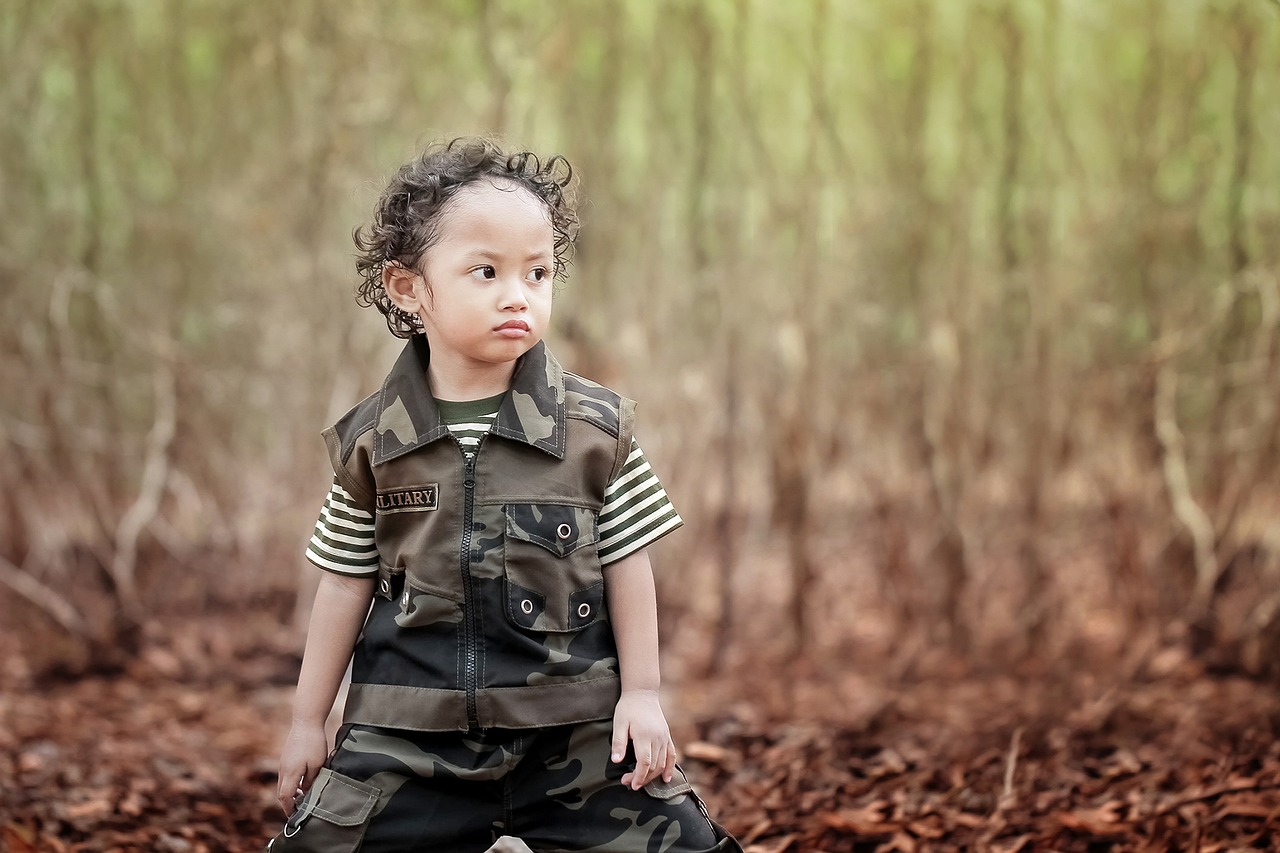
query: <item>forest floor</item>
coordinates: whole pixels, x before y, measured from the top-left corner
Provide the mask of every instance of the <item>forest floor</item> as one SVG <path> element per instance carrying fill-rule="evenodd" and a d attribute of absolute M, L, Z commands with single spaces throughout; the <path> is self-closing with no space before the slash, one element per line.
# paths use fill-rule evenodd
<path fill-rule="evenodd" d="M 671 713 L 686 768 L 718 820 L 736 833 L 750 853 L 801 853 L 805 851 L 1203 851 L 1280 850 L 1280 692 L 1270 686 L 1239 678 L 1212 676 L 1178 659 L 1157 678 L 1114 685 L 1089 676 L 1031 679 L 957 672 L 889 686 L 837 669 L 797 676 L 788 686 L 744 674 L 678 685 Z M 0 851 L 259 851 L 281 823 L 274 797 L 276 754 L 287 720 L 297 662 L 283 639 L 257 654 L 156 645 L 125 673 L 38 684 L 26 678 L 0 687 Z"/>

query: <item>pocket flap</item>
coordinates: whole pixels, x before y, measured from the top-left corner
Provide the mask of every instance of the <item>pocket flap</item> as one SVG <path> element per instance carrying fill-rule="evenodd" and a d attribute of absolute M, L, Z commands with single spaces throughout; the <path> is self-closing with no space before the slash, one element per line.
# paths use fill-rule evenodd
<path fill-rule="evenodd" d="M 680 795 L 687 794 L 693 790 L 682 769 L 677 766 L 674 770 L 671 782 L 664 781 L 660 775 L 644 786 L 643 790 L 651 796 L 658 799 L 667 800 Z"/>
<path fill-rule="evenodd" d="M 448 626 L 460 624 L 463 618 L 463 604 L 442 594 L 438 590 L 420 587 L 410 582 L 406 582 L 399 600 L 400 613 L 395 616 L 396 624 L 402 628 L 434 626 Z"/>
<path fill-rule="evenodd" d="M 338 826 L 348 827 L 361 825 L 367 820 L 381 793 L 381 789 L 371 785 L 334 772 L 328 768 L 322 768 L 314 783 L 316 788 L 311 813 L 316 817 Z"/>
<path fill-rule="evenodd" d="M 585 589 L 573 592 L 567 599 L 567 605 L 562 593 L 551 598 L 519 584 L 508 578 L 505 584 L 508 616 L 513 623 L 524 629 L 552 633 L 565 633 L 579 630 L 598 621 L 604 603 L 604 583 L 599 582 Z"/>
<path fill-rule="evenodd" d="M 584 508 L 555 504 L 510 504 L 505 507 L 507 537 L 537 545 L 560 557 L 564 557 L 581 547 L 599 540 L 595 513 Z"/>

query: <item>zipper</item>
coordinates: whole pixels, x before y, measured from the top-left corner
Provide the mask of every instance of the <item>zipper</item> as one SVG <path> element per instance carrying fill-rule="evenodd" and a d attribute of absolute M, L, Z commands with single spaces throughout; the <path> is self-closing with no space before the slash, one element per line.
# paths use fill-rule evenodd
<path fill-rule="evenodd" d="M 460 561 L 460 567 L 464 588 L 464 607 L 465 683 L 466 707 L 469 729 L 479 728 L 476 691 L 478 678 L 477 663 L 479 635 L 478 608 L 470 569 L 474 510 L 475 475 L 476 459 L 480 449 L 478 445 L 474 454 L 467 455 L 464 451 L 464 513 Z"/>

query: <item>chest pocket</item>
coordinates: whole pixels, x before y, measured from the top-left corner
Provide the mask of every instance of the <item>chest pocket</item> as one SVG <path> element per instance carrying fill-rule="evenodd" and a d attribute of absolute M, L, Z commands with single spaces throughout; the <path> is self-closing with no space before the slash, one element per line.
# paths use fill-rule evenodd
<path fill-rule="evenodd" d="M 598 552 L 599 537 L 596 512 L 584 508 L 555 504 L 510 504 L 505 507 L 505 536 L 504 563 L 507 612 L 511 622 L 526 630 L 559 633 L 576 631 L 598 621 L 604 604 L 604 584 Z"/>

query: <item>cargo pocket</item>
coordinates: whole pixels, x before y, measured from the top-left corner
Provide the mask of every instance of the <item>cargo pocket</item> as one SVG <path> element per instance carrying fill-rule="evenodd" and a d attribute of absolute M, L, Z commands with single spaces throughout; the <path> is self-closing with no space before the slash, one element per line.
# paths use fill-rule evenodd
<path fill-rule="evenodd" d="M 353 853 L 359 846 L 364 836 L 374 807 L 381 793 L 379 788 L 323 768 L 303 801 L 289 818 L 282 832 L 269 843 L 267 850 L 272 853 Z"/>
<path fill-rule="evenodd" d="M 410 582 L 405 582 L 399 600 L 400 613 L 395 617 L 396 624 L 403 628 L 443 625 L 453 626 L 461 623 L 463 610 L 461 602 L 445 596 L 439 591 L 420 587 Z"/>
<path fill-rule="evenodd" d="M 557 633 L 577 631 L 598 621 L 604 604 L 604 583 L 598 552 L 597 513 L 584 508 L 554 504 L 510 504 L 505 507 L 504 567 L 508 618 L 516 625 L 527 630 Z"/>
<path fill-rule="evenodd" d="M 671 782 L 665 782 L 660 775 L 644 786 L 643 790 L 652 797 L 667 802 L 680 802 L 686 797 L 691 799 L 696 806 L 699 817 L 709 824 L 715 843 L 711 850 L 742 853 L 742 848 L 738 841 L 719 824 L 711 819 L 705 806 L 692 787 L 682 769 L 676 765 Z"/>

